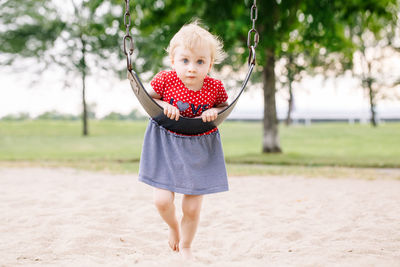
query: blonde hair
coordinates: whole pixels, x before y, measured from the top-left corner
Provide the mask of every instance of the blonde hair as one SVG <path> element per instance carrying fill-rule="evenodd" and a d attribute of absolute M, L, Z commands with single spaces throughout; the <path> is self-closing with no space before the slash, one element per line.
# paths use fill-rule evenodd
<path fill-rule="evenodd" d="M 206 46 L 210 47 L 211 53 L 211 62 L 217 64 L 221 62 L 226 58 L 226 54 L 223 50 L 223 44 L 220 38 L 212 34 L 208 31 L 201 27 L 199 21 L 197 20 L 189 24 L 184 25 L 173 37 L 170 41 L 168 48 L 166 49 L 170 57 L 173 58 L 176 47 L 182 45 L 186 48 L 193 49 L 199 46 Z"/>

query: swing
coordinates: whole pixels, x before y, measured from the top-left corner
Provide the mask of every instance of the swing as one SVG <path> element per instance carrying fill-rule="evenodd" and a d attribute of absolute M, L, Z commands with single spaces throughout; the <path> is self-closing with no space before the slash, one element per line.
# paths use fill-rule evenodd
<path fill-rule="evenodd" d="M 257 18 L 257 11 L 256 0 L 254 2 L 251 8 L 251 13 L 252 27 L 248 33 L 247 44 L 249 49 L 248 70 L 239 92 L 235 99 L 223 110 L 219 112 L 216 120 L 209 122 L 203 122 L 201 118 L 189 118 L 181 116 L 178 121 L 170 119 L 165 115 L 162 107 L 156 103 L 146 90 L 136 72 L 132 69 L 131 58 L 133 51 L 133 40 L 130 34 L 130 24 L 131 22 L 129 8 L 129 0 L 125 0 L 125 7 L 124 22 L 126 29 L 126 33 L 123 40 L 123 45 L 124 53 L 127 58 L 127 74 L 133 91 L 140 103 L 151 118 L 152 118 L 161 126 L 169 130 L 180 134 L 189 135 L 196 135 L 204 133 L 213 129 L 223 122 L 227 118 L 234 108 L 239 98 L 243 92 L 250 78 L 255 66 L 255 60 L 256 54 L 255 49 L 259 41 L 259 35 L 255 27 L 255 22 Z M 252 35 L 254 32 L 254 44 L 250 44 Z M 129 51 L 126 50 L 129 44 Z"/>

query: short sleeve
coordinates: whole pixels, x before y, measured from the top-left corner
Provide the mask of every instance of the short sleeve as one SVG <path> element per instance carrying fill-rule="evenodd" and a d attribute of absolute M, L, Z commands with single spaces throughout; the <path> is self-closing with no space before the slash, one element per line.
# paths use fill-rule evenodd
<path fill-rule="evenodd" d="M 166 73 L 165 71 L 162 71 L 153 77 L 153 78 L 150 83 L 150 84 L 155 92 L 162 97 L 163 97 L 164 91 L 165 89 Z"/>
<path fill-rule="evenodd" d="M 228 96 L 226 91 L 221 81 L 218 81 L 217 84 L 216 100 L 215 105 L 218 105 L 224 103 L 228 100 Z"/>

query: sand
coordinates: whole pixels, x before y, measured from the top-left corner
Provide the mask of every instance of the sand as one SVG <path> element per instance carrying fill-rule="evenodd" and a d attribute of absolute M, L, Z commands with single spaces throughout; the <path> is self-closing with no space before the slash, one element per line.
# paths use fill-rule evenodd
<path fill-rule="evenodd" d="M 152 203 L 152 188 L 137 181 L 136 175 L 117 175 L 59 168 L 0 168 L 0 266 L 218 266 L 400 266 L 400 181 L 389 179 L 380 180 L 308 178 L 291 176 L 230 177 L 230 192 L 205 196 L 199 229 L 193 244 L 194 263 L 183 262 L 177 253 L 172 252 L 167 245 L 168 230 Z M 176 205 L 180 207 L 182 196 L 177 194 Z"/>

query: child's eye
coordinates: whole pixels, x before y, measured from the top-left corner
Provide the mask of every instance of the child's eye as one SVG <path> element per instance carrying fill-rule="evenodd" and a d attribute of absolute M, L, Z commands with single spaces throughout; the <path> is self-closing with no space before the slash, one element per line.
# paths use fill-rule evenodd
<path fill-rule="evenodd" d="M 204 60 L 198 60 L 197 63 L 201 65 L 202 64 L 204 64 Z"/>
<path fill-rule="evenodd" d="M 189 60 L 185 58 L 181 60 L 184 62 L 182 63 L 188 63 L 189 61 Z"/>

